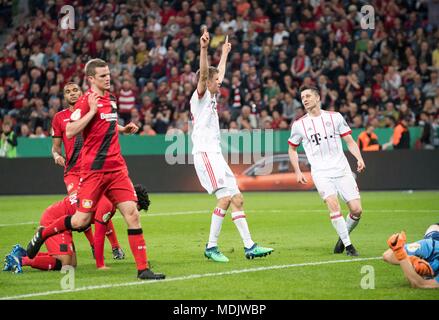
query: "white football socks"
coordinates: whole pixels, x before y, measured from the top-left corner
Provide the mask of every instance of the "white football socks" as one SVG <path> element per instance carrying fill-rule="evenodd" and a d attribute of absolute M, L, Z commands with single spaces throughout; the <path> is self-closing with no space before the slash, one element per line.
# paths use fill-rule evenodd
<path fill-rule="evenodd" d="M 340 212 L 333 212 L 335 213 L 330 213 L 331 222 L 343 243 L 345 247 L 346 247 L 352 244 L 351 243 L 347 226 L 346 222 L 343 216 Z"/>
<path fill-rule="evenodd" d="M 232 219 L 236 226 L 240 234 L 244 244 L 245 249 L 246 248 L 251 248 L 254 244 L 253 239 L 252 241 L 248 225 L 246 219 L 246 217 L 243 211 L 232 212 Z"/>
<path fill-rule="evenodd" d="M 226 211 L 226 210 L 216 207 L 212 215 L 211 222 L 210 230 L 209 239 L 207 246 L 207 248 L 211 248 L 217 246 L 217 244 L 222 225 Z"/>
<path fill-rule="evenodd" d="M 349 213 L 346 218 L 346 223 L 349 234 L 350 233 L 353 231 L 358 224 L 360 220 L 360 217 L 356 217 Z"/>

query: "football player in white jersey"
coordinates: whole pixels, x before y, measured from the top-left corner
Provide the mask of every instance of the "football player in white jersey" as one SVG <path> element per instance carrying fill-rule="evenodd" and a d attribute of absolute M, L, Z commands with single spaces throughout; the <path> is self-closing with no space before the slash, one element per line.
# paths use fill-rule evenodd
<path fill-rule="evenodd" d="M 227 36 L 222 47 L 222 53 L 218 68 L 208 66 L 207 52 L 210 38 L 206 27 L 203 27 L 203 33 L 200 39 L 200 68 L 197 89 L 193 94 L 190 103 L 191 117 L 193 126 L 191 135 L 193 146 L 194 165 L 201 184 L 209 194 L 215 194 L 217 198 L 217 205 L 212 214 L 209 238 L 204 254 L 207 258 L 217 262 L 226 262 L 230 260 L 218 249 L 218 240 L 224 218 L 227 210 L 231 207 L 231 216 L 240 234 L 244 244 L 244 253 L 247 258 L 262 257 L 271 253 L 273 249 L 259 246 L 252 240 L 243 207 L 243 197 L 238 187 L 233 173 L 226 162 L 221 152 L 220 143 L 220 133 L 219 122 L 216 104 L 216 97 L 225 74 L 227 57 L 231 49 Z"/>
<path fill-rule="evenodd" d="M 307 113 L 292 124 L 291 135 L 288 141 L 289 145 L 289 156 L 296 174 L 297 182 L 304 184 L 308 183 L 299 166 L 297 148 L 302 143 L 306 154 L 311 166 L 311 174 L 315 185 L 321 197 L 327 205 L 332 223 L 339 236 L 337 243 L 334 249 L 334 253 L 342 253 L 346 247 L 347 256 L 358 256 L 358 252 L 351 243 L 349 233 L 358 225 L 362 212 L 359 190 L 343 150 L 341 138 L 346 141 L 350 153 L 357 159 L 357 172 L 365 171 L 365 164 L 357 144 L 351 136 L 351 130 L 340 113 L 322 110 L 319 91 L 315 86 L 302 86 L 301 91 L 301 99 Z M 350 211 L 345 220 L 341 212 L 338 195 L 346 202 Z"/>

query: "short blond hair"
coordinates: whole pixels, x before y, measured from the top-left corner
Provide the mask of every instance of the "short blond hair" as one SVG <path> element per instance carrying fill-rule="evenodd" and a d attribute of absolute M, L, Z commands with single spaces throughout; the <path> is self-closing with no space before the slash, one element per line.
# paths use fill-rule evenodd
<path fill-rule="evenodd" d="M 92 59 L 87 62 L 85 66 L 84 71 L 86 76 L 95 76 L 96 74 L 96 68 L 104 67 L 108 66 L 107 62 L 101 59 L 97 59 Z"/>
<path fill-rule="evenodd" d="M 217 75 L 219 72 L 218 68 L 211 66 L 209 66 L 208 69 L 208 80 L 212 80 L 216 73 Z M 198 80 L 200 76 L 200 71 L 199 69 L 196 73 L 197 79 Z"/>

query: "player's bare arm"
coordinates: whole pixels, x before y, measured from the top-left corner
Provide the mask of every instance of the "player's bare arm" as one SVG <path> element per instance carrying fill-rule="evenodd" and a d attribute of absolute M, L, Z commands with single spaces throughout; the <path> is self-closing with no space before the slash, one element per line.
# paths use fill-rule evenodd
<path fill-rule="evenodd" d="M 207 54 L 210 37 L 206 26 L 204 26 L 203 29 L 203 34 L 200 39 L 200 74 L 197 86 L 197 90 L 199 95 L 204 95 L 205 92 L 207 88 L 208 70 L 208 61 Z"/>
<path fill-rule="evenodd" d="M 231 44 L 228 40 L 228 36 L 226 36 L 225 41 L 222 47 L 222 52 L 220 60 L 218 67 L 219 73 L 219 80 L 221 84 L 223 80 L 225 75 L 227 59 L 229 52 L 230 54 L 231 48 Z"/>
<path fill-rule="evenodd" d="M 61 147 L 62 143 L 62 139 L 58 137 L 54 137 L 52 140 L 52 154 L 55 164 L 65 167 L 65 160 L 63 156 L 62 155 Z"/>
<path fill-rule="evenodd" d="M 85 116 L 78 120 L 73 122 L 69 122 L 66 126 L 66 135 L 68 139 L 70 139 L 78 134 L 84 130 L 84 129 L 92 119 L 95 115 L 97 111 L 97 103 L 99 96 L 95 93 L 91 93 L 88 98 L 88 102 L 90 110 L 88 112 Z"/>
<path fill-rule="evenodd" d="M 299 162 L 299 160 L 297 151 L 297 147 L 290 145 L 289 148 L 288 152 L 290 161 L 294 169 L 294 171 L 296 175 L 296 179 L 298 183 L 305 184 L 308 182 L 304 175 L 303 174 L 300 169 Z"/>
<path fill-rule="evenodd" d="M 418 274 L 415 270 L 413 266 L 408 258 L 403 259 L 405 260 L 400 261 L 400 265 L 402 270 L 403 271 L 405 276 L 408 280 L 413 288 L 434 289 L 435 289 L 439 288 L 439 284 L 436 280 L 432 279 L 425 279 Z"/>
<path fill-rule="evenodd" d="M 357 172 L 361 172 L 365 170 L 366 167 L 359 148 L 357 144 L 354 140 L 350 134 L 343 137 L 343 138 L 347 145 L 350 152 L 357 160 Z"/>

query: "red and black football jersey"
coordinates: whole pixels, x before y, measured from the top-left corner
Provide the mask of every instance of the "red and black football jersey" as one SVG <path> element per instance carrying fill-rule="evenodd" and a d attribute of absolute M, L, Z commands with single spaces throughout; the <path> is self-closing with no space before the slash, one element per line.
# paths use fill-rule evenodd
<path fill-rule="evenodd" d="M 118 120 L 116 99 L 107 92 L 104 96 L 99 97 L 98 102 L 98 108 L 97 112 L 93 118 L 88 124 L 83 131 L 83 146 L 81 154 L 81 172 L 116 171 L 126 168 L 126 164 L 121 154 L 118 133 Z M 70 121 L 76 121 L 80 119 L 88 113 L 90 109 L 88 102 L 88 98 L 91 92 L 91 88 L 82 96 L 78 100 L 75 105 L 75 111 L 71 114 Z"/>
<path fill-rule="evenodd" d="M 82 150 L 83 142 L 82 134 L 78 134 L 78 135 L 70 139 L 67 138 L 66 133 L 66 126 L 70 119 L 72 112 L 67 108 L 55 114 L 52 123 L 52 138 L 61 138 L 63 143 L 65 152 L 66 160 L 66 165 L 64 169 L 64 175 L 80 171 L 80 163 L 79 159 L 81 148 Z"/>

